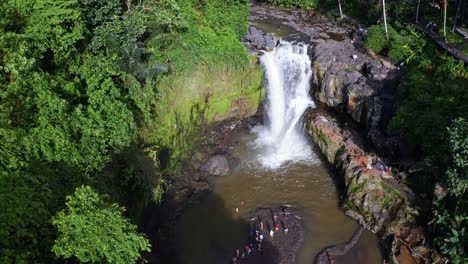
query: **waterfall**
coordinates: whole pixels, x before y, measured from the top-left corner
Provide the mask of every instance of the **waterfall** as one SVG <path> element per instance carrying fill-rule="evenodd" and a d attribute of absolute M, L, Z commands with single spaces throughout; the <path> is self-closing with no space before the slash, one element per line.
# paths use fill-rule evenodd
<path fill-rule="evenodd" d="M 253 131 L 258 134 L 255 143 L 258 152 L 258 156 L 262 165 L 269 168 L 277 168 L 289 162 L 305 161 L 309 161 L 313 158 L 313 154 L 309 144 L 303 132 L 301 120 L 303 115 L 307 108 L 315 106 L 309 94 L 310 84 L 312 75 L 311 62 L 307 52 L 309 46 L 301 44 L 294 44 L 282 41 L 272 52 L 266 52 L 261 56 L 260 60 L 265 73 L 265 82 L 267 90 L 264 107 L 265 113 L 265 124 L 255 127 Z"/>

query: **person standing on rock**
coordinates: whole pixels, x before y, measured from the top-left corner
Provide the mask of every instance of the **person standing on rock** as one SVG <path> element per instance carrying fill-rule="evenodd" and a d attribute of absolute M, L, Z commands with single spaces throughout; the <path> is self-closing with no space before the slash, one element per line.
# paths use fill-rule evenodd
<path fill-rule="evenodd" d="M 273 239 L 274 233 L 273 229 L 272 228 L 270 231 L 270 235 Z"/>
<path fill-rule="evenodd" d="M 368 157 L 367 162 L 366 169 L 368 170 L 372 169 L 373 159 L 373 154 L 370 154 L 372 155 Z"/>
<path fill-rule="evenodd" d="M 288 228 L 287 228 L 285 223 L 283 222 L 285 221 L 281 221 L 281 222 L 283 229 L 283 230 L 285 233 L 286 235 L 288 232 Z"/>

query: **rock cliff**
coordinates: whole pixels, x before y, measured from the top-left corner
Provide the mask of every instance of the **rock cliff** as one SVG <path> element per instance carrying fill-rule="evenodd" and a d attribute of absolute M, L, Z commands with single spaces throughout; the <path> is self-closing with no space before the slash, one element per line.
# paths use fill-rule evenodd
<path fill-rule="evenodd" d="M 343 177 L 345 188 L 344 207 L 346 214 L 355 219 L 363 226 L 382 237 L 390 254 L 389 258 L 398 264 L 398 258 L 408 258 L 418 261 L 427 260 L 432 261 L 440 259 L 437 253 L 430 248 L 424 228 L 418 224 L 417 219 L 420 213 L 424 211 L 424 202 L 417 197 L 407 186 L 398 183 L 397 176 L 380 158 L 369 153 L 360 134 L 355 130 L 338 122 L 336 118 L 325 112 L 316 112 L 308 112 L 305 120 L 307 129 L 329 162 L 335 166 L 339 174 Z"/>
<path fill-rule="evenodd" d="M 339 112 L 346 113 L 365 130 L 367 136 L 381 153 L 390 154 L 392 146 L 387 146 L 385 135 L 381 132 L 388 124 L 392 115 L 396 98 L 396 90 L 399 80 L 399 71 L 389 62 L 372 58 L 358 50 L 349 38 L 341 42 L 330 40 L 317 45 L 311 49 L 314 73 L 313 84 L 313 95 L 316 102 L 321 103 Z"/>

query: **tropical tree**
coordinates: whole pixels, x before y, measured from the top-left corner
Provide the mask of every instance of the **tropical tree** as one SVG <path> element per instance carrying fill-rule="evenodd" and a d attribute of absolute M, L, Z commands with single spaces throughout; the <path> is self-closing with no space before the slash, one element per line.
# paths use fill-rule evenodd
<path fill-rule="evenodd" d="M 383 12 L 384 24 L 387 41 L 389 38 L 388 33 L 387 22 L 386 15 L 385 4 L 385 0 L 382 0 Z"/>
<path fill-rule="evenodd" d="M 466 210 L 468 195 L 468 121 L 462 118 L 454 119 L 452 124 L 448 129 L 450 141 L 450 153 L 452 160 L 451 165 L 446 174 L 447 191 L 448 195 L 444 200 L 435 202 L 434 207 L 434 225 L 436 233 L 435 243 L 449 259 L 451 263 L 460 264 L 468 262 L 468 255 L 466 251 L 466 243 L 468 240 L 468 214 Z"/>
<path fill-rule="evenodd" d="M 340 13 L 340 17 L 343 18 L 343 16 L 341 4 L 341 0 L 338 0 L 339 11 Z"/>
<path fill-rule="evenodd" d="M 419 14 L 420 4 L 421 0 L 418 0 L 416 12 L 416 18 L 415 20 L 417 24 L 419 21 Z"/>
<path fill-rule="evenodd" d="M 67 197 L 66 208 L 58 213 L 58 215 L 53 219 L 52 224 L 58 229 L 58 237 L 53 247 L 53 251 L 56 255 L 67 259 L 73 257 L 84 263 L 89 262 L 101 262 L 122 264 L 135 263 L 140 257 L 142 251 L 150 252 L 150 245 L 147 239 L 137 231 L 137 227 L 122 215 L 125 209 L 115 204 L 111 204 L 107 202 L 105 197 L 101 196 L 88 186 L 82 186 L 76 189 L 73 195 Z"/>
<path fill-rule="evenodd" d="M 460 9 L 462 5 L 462 2 L 464 2 L 464 0 L 458 0 L 458 6 L 457 8 L 455 17 L 453 23 L 452 31 L 454 32 L 457 24 L 458 16 L 459 18 Z"/>
<path fill-rule="evenodd" d="M 443 29 L 444 31 L 444 37 L 446 42 L 447 42 L 446 29 L 447 12 L 447 10 L 448 0 L 444 0 L 444 23 L 443 21 L 444 25 L 443 24 L 444 29 Z"/>

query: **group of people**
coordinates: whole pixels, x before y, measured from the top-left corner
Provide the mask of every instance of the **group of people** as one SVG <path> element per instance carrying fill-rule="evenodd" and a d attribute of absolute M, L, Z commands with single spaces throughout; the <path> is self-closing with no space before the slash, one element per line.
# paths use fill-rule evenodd
<path fill-rule="evenodd" d="M 430 6 L 440 10 L 441 9 L 441 5 L 437 2 L 434 1 L 430 3 Z"/>
<path fill-rule="evenodd" d="M 358 169 L 364 171 L 368 171 L 374 169 L 380 171 L 383 178 L 392 178 L 393 176 L 392 177 L 391 167 L 387 166 L 383 161 L 376 157 L 377 156 L 373 153 L 369 155 L 365 155 L 358 158 L 361 165 L 354 169 Z"/>
<path fill-rule="evenodd" d="M 361 40 L 364 41 L 368 33 L 368 30 L 366 29 L 364 29 L 359 26 L 358 27 L 356 30 L 356 37 L 360 37 Z M 352 42 L 354 42 L 354 36 L 352 39 Z"/>
<path fill-rule="evenodd" d="M 430 21 L 426 24 L 426 28 L 430 30 L 431 31 L 436 31 L 437 29 L 437 24 L 434 22 Z"/>
<path fill-rule="evenodd" d="M 270 235 L 272 240 L 275 234 L 281 231 L 283 231 L 285 235 L 289 231 L 284 221 L 279 219 L 278 215 L 272 213 L 272 219 L 264 219 L 258 214 L 256 218 L 258 223 L 251 225 L 249 229 L 249 234 L 248 245 L 246 245 L 241 249 L 237 249 L 232 259 L 232 264 L 239 264 L 245 258 L 254 254 L 263 255 L 263 243 L 265 238 L 263 234 L 265 233 Z M 271 221 L 274 224 L 270 225 Z"/>

